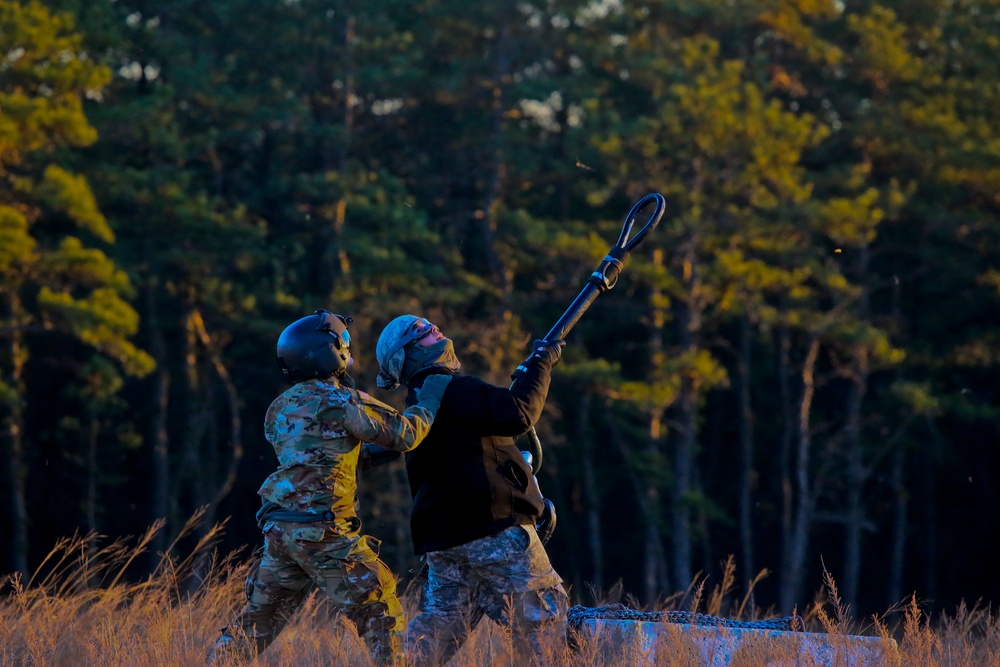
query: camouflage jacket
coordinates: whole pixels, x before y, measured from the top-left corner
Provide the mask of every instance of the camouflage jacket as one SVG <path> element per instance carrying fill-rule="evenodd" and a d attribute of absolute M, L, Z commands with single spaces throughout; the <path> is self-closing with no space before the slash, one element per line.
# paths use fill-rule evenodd
<path fill-rule="evenodd" d="M 344 525 L 344 520 L 355 516 L 356 473 L 362 441 L 374 443 L 391 450 L 404 452 L 413 449 L 429 432 L 436 410 L 436 402 L 414 405 L 402 413 L 362 392 L 341 386 L 334 378 L 323 380 L 314 379 L 297 383 L 275 399 L 267 411 L 265 422 L 265 438 L 273 445 L 280 467 L 265 480 L 257 493 L 266 501 L 270 501 L 290 510 L 320 513 L 332 511 L 336 525 Z"/>

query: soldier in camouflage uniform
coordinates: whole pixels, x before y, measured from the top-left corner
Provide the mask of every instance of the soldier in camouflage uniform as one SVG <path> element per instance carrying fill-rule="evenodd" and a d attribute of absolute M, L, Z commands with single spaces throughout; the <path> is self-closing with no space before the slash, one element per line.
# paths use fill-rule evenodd
<path fill-rule="evenodd" d="M 390 390 L 402 384 L 411 389 L 407 402 L 412 405 L 422 388 L 439 377 L 452 377 L 431 431 L 420 447 L 405 455 L 412 499 L 411 530 L 416 553 L 426 556 L 427 578 L 419 614 L 410 622 L 407 634 L 408 656 L 415 665 L 442 664 L 455 654 L 484 615 L 512 630 L 518 664 L 529 664 L 534 656 L 541 656 L 542 636 L 550 633 L 557 642 L 564 642 L 568 598 L 537 534 L 535 525 L 554 525 L 554 509 L 542 496 L 532 472 L 512 439 L 528 431 L 540 416 L 549 386 L 551 368 L 558 362 L 563 341 L 535 341 L 533 353 L 518 370 L 518 382 L 513 389 L 491 385 L 478 378 L 463 375 L 451 340 L 425 319 L 406 314 L 390 322 L 380 336 L 375 353 L 380 365 L 379 385 Z"/>
<path fill-rule="evenodd" d="M 346 371 L 351 362 L 348 326 L 352 319 L 321 310 L 288 326 L 277 341 L 278 365 L 294 385 L 273 401 L 265 416 L 265 436 L 276 452 L 280 468 L 266 479 L 258 492 L 264 502 L 257 518 L 266 539 L 259 568 L 247 581 L 247 604 L 230 628 L 226 629 L 213 650 L 210 662 L 221 653 L 262 651 L 278 636 L 313 584 L 327 594 L 341 613 L 353 622 L 379 664 L 403 663 L 404 620 L 392 571 L 377 557 L 378 540 L 359 533 L 361 523 L 356 514 L 356 472 L 363 441 L 399 452 L 414 449 L 428 433 L 449 378 L 442 376 L 438 382 L 424 386 L 416 403 L 401 413 L 355 389 Z"/>

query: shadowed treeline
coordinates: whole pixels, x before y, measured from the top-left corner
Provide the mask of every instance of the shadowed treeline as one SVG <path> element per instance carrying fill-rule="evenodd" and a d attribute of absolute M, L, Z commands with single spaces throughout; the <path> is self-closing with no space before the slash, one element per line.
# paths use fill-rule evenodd
<path fill-rule="evenodd" d="M 33 572 L 57 539 L 74 534 L 134 535 L 163 518 L 122 587 L 160 568 L 164 554 L 188 553 L 228 516 L 221 552 L 258 545 L 256 488 L 276 463 L 262 435 L 263 411 L 284 386 L 272 357 L 282 327 L 319 307 L 352 315 L 357 384 L 397 406 L 403 397 L 375 391 L 375 340 L 384 323 L 405 311 L 427 316 L 454 340 L 465 370 L 504 385 L 531 341 L 549 329 L 605 254 L 632 203 L 651 191 L 665 195 L 668 212 L 619 280 L 572 332 L 538 430 L 546 449 L 539 484 L 560 512 L 549 553 L 579 602 L 592 603 L 617 584 L 645 607 L 666 600 L 690 606 L 699 581 L 721 579 L 730 553 L 741 576 L 732 593 L 780 616 L 806 608 L 825 570 L 836 579 L 844 605 L 860 618 L 894 608 L 915 593 L 932 611 L 956 609 L 962 600 L 1000 601 L 1000 580 L 982 538 L 998 531 L 997 291 L 1000 284 L 1000 106 L 997 1 L 618 1 L 293 0 L 0 0 L 0 535 L 0 572 Z M 406 583 L 416 563 L 409 545 L 406 473 L 397 461 L 360 479 L 364 529 L 383 540 L 382 555 Z M 221 573 L 201 556 L 191 571 Z M 206 520 L 181 532 L 199 507 Z"/>

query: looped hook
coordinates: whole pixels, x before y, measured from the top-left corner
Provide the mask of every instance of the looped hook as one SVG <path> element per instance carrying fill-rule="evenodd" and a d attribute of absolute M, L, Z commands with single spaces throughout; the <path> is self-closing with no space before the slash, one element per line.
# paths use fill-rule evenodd
<path fill-rule="evenodd" d="M 639 200 L 625 217 L 621 234 L 615 247 L 624 249 L 629 253 L 640 244 L 659 223 L 665 210 L 666 201 L 664 197 L 657 193 L 651 193 Z M 630 240 L 627 238 L 639 213 L 652 202 L 656 203 L 656 208 L 643 228 Z"/>
<path fill-rule="evenodd" d="M 587 281 L 596 286 L 602 293 L 613 288 L 617 282 L 618 276 L 630 258 L 631 251 L 641 243 L 658 224 L 663 215 L 665 208 L 665 198 L 656 192 L 644 197 L 635 204 L 625 218 L 622 230 L 617 242 Z M 655 203 L 655 209 L 647 222 L 635 236 L 629 239 L 629 235 L 639 213 L 651 203 Z"/>

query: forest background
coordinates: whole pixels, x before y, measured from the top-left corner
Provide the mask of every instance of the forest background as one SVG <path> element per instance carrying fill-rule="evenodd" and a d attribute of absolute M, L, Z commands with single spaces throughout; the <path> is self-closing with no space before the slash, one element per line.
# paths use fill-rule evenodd
<path fill-rule="evenodd" d="M 667 197 L 667 214 L 610 293 L 598 301 L 571 335 L 538 430 L 546 451 L 538 482 L 560 514 L 548 552 L 580 603 L 616 584 L 649 606 L 707 576 L 717 582 L 731 553 L 744 584 L 767 568 L 754 590 L 756 605 L 786 614 L 809 603 L 828 569 L 857 616 L 883 611 L 914 593 L 929 609 L 1000 600 L 1000 573 L 990 558 L 991 538 L 1000 531 L 997 384 L 1000 259 L 1000 2 L 993 0 L 828 1 L 404 0 L 0 0 L 0 572 L 32 571 L 62 535 L 138 535 L 163 516 L 148 562 L 133 563 L 135 577 L 150 571 L 197 508 L 206 508 L 201 534 L 228 518 L 219 551 L 257 547 L 255 490 L 277 462 L 262 433 L 263 413 L 284 385 L 274 362 L 274 343 L 283 326 L 321 306 L 352 316 L 358 386 L 399 407 L 403 397 L 375 390 L 375 339 L 390 318 L 406 312 L 427 316 L 454 339 L 465 369 L 500 384 L 568 305 L 613 241 L 631 204 L 651 191 Z M 384 540 L 381 554 L 405 582 L 416 563 L 408 540 L 406 472 L 398 461 L 360 479 L 364 530 Z"/>

